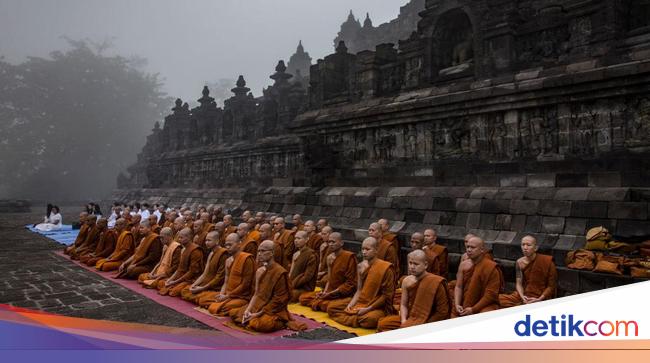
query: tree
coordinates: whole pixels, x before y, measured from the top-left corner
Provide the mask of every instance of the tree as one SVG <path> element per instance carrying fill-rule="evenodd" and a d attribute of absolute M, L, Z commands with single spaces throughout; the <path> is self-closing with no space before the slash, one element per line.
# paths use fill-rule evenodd
<path fill-rule="evenodd" d="M 52 52 L 49 58 L 30 58 L 21 64 L 13 65 L 0 59 L 0 174 L 0 198 L 24 198 L 44 200 L 96 200 L 107 197 L 115 186 L 117 174 L 134 161 L 155 121 L 161 120 L 171 104 L 171 100 L 160 91 L 162 84 L 158 74 L 148 74 L 141 70 L 144 60 L 104 55 L 103 51 L 108 47 L 106 43 L 94 44 L 89 41 L 69 40 L 70 50 Z"/>

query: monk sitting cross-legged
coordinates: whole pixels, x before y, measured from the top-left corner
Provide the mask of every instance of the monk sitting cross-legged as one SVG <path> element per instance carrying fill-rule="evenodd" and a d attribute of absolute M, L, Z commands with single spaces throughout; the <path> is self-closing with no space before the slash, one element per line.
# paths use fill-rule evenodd
<path fill-rule="evenodd" d="M 273 225 L 275 253 L 274 258 L 276 262 L 281 264 L 286 270 L 290 269 L 290 265 L 293 254 L 295 252 L 294 239 L 295 232 L 291 230 L 285 229 L 285 221 L 283 217 L 278 217 L 273 220 Z"/>
<path fill-rule="evenodd" d="M 362 244 L 362 254 L 364 259 L 358 266 L 358 276 L 357 291 L 353 297 L 334 301 L 329 304 L 327 311 L 331 318 L 341 324 L 352 327 L 358 327 L 370 329 L 377 328 L 378 320 L 394 312 L 392 301 L 395 288 L 395 280 L 394 273 L 390 263 L 377 258 L 378 242 L 374 237 L 367 237 Z"/>
<path fill-rule="evenodd" d="M 401 287 L 402 291 L 399 315 L 389 315 L 379 320 L 378 331 L 385 331 L 408 327 L 443 320 L 449 318 L 451 308 L 445 278 L 427 272 L 427 258 L 424 251 L 416 249 L 408 255 L 408 276 L 403 279 Z"/>
<path fill-rule="evenodd" d="M 307 233 L 306 235 L 307 241 L 307 246 L 313 250 L 317 255 L 317 260 L 320 249 L 320 245 L 324 243 L 322 236 L 316 231 L 316 227 L 315 223 L 311 220 L 307 220 L 303 226 L 303 231 Z"/>
<path fill-rule="evenodd" d="M 193 241 L 196 245 L 200 247 L 203 252 L 204 256 L 206 256 L 210 253 L 204 243 L 206 237 L 209 231 L 205 229 L 204 221 L 201 219 L 197 219 L 199 220 L 194 221 L 192 225 L 193 235 L 194 233 Z"/>
<path fill-rule="evenodd" d="M 125 219 L 121 218 L 116 221 L 115 230 L 118 234 L 118 237 L 114 251 L 110 256 L 104 259 L 100 259 L 95 266 L 97 269 L 104 272 L 117 270 L 122 264 L 126 260 L 132 255 L 135 249 L 135 242 L 134 237 L 130 229 L 129 230 Z"/>
<path fill-rule="evenodd" d="M 327 266 L 327 275 L 325 286 L 321 292 L 307 292 L 298 297 L 301 305 L 310 307 L 315 311 L 327 311 L 329 304 L 336 299 L 350 298 L 355 292 L 357 284 L 357 264 L 355 255 L 351 252 L 343 250 L 343 241 L 340 233 L 334 232 L 329 235 L 327 244 L 329 253 L 325 259 Z"/>
<path fill-rule="evenodd" d="M 322 288 L 327 284 L 327 274 L 328 272 L 327 257 L 330 253 L 328 243 L 330 234 L 333 232 L 332 228 L 329 226 L 324 226 L 319 233 L 323 241 L 323 242 L 320 246 L 319 250 L 315 250 L 316 253 L 318 253 L 319 268 L 318 269 L 316 286 Z M 355 265 L 356 267 L 356 260 Z"/>
<path fill-rule="evenodd" d="M 79 220 L 80 228 L 74 243 L 64 249 L 64 254 L 69 255 L 73 252 L 75 248 L 79 246 L 84 242 L 86 238 L 90 228 L 87 222 L 88 214 L 87 212 L 82 212 L 79 216 Z"/>
<path fill-rule="evenodd" d="M 318 266 L 316 253 L 307 245 L 307 233 L 305 230 L 296 232 L 294 240 L 295 246 L 297 251 L 294 254 L 289 274 L 289 278 L 291 283 L 291 302 L 298 302 L 300 295 L 306 292 L 313 292 L 315 287 L 317 270 Z"/>
<path fill-rule="evenodd" d="M 89 230 L 83 242 L 78 246 L 74 249 L 70 251 L 71 259 L 75 260 L 79 260 L 81 256 L 82 256 L 91 252 L 94 251 L 99 241 L 101 233 L 101 228 L 97 226 L 97 216 L 91 215 L 86 218 Z"/>
<path fill-rule="evenodd" d="M 121 265 L 115 278 L 120 278 L 137 279 L 143 273 L 150 272 L 162 256 L 162 243 L 158 235 L 153 232 L 148 219 L 141 221 L 139 232 L 142 239 L 135 250 L 134 254 Z"/>
<path fill-rule="evenodd" d="M 290 297 L 290 291 L 287 271 L 273 260 L 274 248 L 273 241 L 266 240 L 259 245 L 257 260 L 260 266 L 257 270 L 255 276 L 255 293 L 248 304 L 239 308 L 231 309 L 229 314 L 234 322 L 255 331 L 267 333 L 284 329 L 287 325 L 292 320 L 287 308 Z"/>
<path fill-rule="evenodd" d="M 181 293 L 181 297 L 185 300 L 198 304 L 201 298 L 208 296 L 221 289 L 225 279 L 225 262 L 228 257 L 227 250 L 218 244 L 219 237 L 217 231 L 212 231 L 207 234 L 205 241 L 206 248 L 210 251 L 207 260 L 204 271 L 191 286 L 184 288 Z"/>
<path fill-rule="evenodd" d="M 509 294 L 503 294 L 499 295 L 499 303 L 501 308 L 523 305 L 554 298 L 556 293 L 557 279 L 557 271 L 555 265 L 551 256 L 539 254 L 537 252 L 537 240 L 532 236 L 524 236 L 521 241 L 522 257 L 516 261 L 516 291 Z"/>
<path fill-rule="evenodd" d="M 156 289 L 160 280 L 168 278 L 177 269 L 180 259 L 182 246 L 177 242 L 173 240 L 173 230 L 169 227 L 163 227 L 160 232 L 160 238 L 163 245 L 163 251 L 162 256 L 158 263 L 154 267 L 151 272 L 142 273 L 138 278 L 138 282 L 142 284 L 145 288 Z"/>
<path fill-rule="evenodd" d="M 237 227 L 236 233 L 240 236 L 241 241 L 241 250 L 254 256 L 255 257 L 257 253 L 258 244 L 260 243 L 260 233 L 257 231 L 249 231 L 249 225 L 246 223 L 240 223 Z"/>
<path fill-rule="evenodd" d="M 462 262 L 458 269 L 456 284 L 454 292 L 454 307 L 452 310 L 452 317 L 465 316 L 498 309 L 499 305 L 498 295 L 500 290 L 501 282 L 501 274 L 496 262 L 486 256 L 485 242 L 479 237 L 472 237 L 466 244 L 466 252 L 468 259 Z"/>
<path fill-rule="evenodd" d="M 381 234 L 381 238 L 377 239 L 378 241 L 382 239 L 390 242 L 394 244 L 396 249 L 399 250 L 400 246 L 399 241 L 396 234 L 390 231 L 390 223 L 387 219 L 383 218 L 377 221 Z"/>
<path fill-rule="evenodd" d="M 203 250 L 196 244 L 192 242 L 192 230 L 188 228 L 184 228 L 178 235 L 178 241 L 183 248 L 180 257 L 178 267 L 169 278 L 160 280 L 158 284 L 158 293 L 161 295 L 168 295 L 174 297 L 180 296 L 182 290 L 193 283 L 196 278 L 202 273 L 204 266 Z"/>
<path fill-rule="evenodd" d="M 319 233 L 323 230 L 324 227 L 329 226 L 328 220 L 324 218 L 320 218 L 316 224 L 316 232 Z"/>
<path fill-rule="evenodd" d="M 393 275 L 397 280 L 400 274 L 399 263 L 399 255 L 398 244 L 382 238 L 382 232 L 380 224 L 376 223 L 372 223 L 368 229 L 368 235 L 378 241 L 377 258 L 385 261 L 390 263 L 392 267 L 393 271 Z"/>
<path fill-rule="evenodd" d="M 227 316 L 231 309 L 235 309 L 247 305 L 253 293 L 255 274 L 255 261 L 252 255 L 241 251 L 239 236 L 235 233 L 231 233 L 226 239 L 225 246 L 230 256 L 226 261 L 226 273 L 225 282 L 220 291 L 216 296 L 202 299 L 200 301 L 201 306 L 203 307 L 212 300 L 214 300 L 208 307 L 209 312 L 214 315 L 223 316 Z"/>
<path fill-rule="evenodd" d="M 107 252 L 104 250 L 111 246 L 106 246 L 106 239 L 108 228 L 108 221 L 104 218 L 99 218 L 96 223 L 95 228 L 97 235 L 96 240 L 97 242 L 92 244 L 92 246 L 88 246 L 88 249 L 82 253 L 78 252 L 77 253 L 78 258 L 81 263 L 88 264 L 88 261 L 95 257 L 97 253 Z M 115 242 L 113 239 L 113 247 Z M 106 253 L 106 257 L 109 255 Z M 111 242 L 110 240 L 107 242 Z M 108 253 L 112 252 L 112 250 Z"/>
<path fill-rule="evenodd" d="M 421 249 L 426 253 L 427 259 L 429 262 L 428 272 L 438 275 L 446 279 L 448 278 L 448 251 L 446 247 L 438 243 L 437 242 L 437 232 L 433 229 L 428 229 L 424 231 L 424 240 Z"/>

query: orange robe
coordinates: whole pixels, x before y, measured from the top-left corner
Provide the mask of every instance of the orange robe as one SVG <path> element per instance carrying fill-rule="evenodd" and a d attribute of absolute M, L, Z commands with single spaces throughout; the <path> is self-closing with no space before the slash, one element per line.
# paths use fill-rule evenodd
<path fill-rule="evenodd" d="M 484 256 L 479 262 L 463 273 L 463 291 L 462 296 L 463 298 L 461 306 L 465 308 L 472 308 L 474 314 L 484 312 L 495 310 L 499 309 L 499 293 L 501 286 L 501 272 L 496 262 L 486 256 Z M 451 317 L 458 317 L 458 312 L 453 307 Z"/>
<path fill-rule="evenodd" d="M 68 255 L 72 253 L 74 253 L 75 249 L 82 245 L 86 238 L 90 229 L 90 226 L 86 223 L 84 222 L 80 227 L 79 232 L 73 244 L 64 249 L 64 253 Z"/>
<path fill-rule="evenodd" d="M 545 299 L 551 299 L 556 296 L 557 278 L 557 270 L 552 257 L 547 255 L 537 254 L 534 260 L 527 265 L 522 271 L 522 282 L 525 296 L 535 298 L 544 295 Z M 517 290 L 509 294 L 503 294 L 499 295 L 499 303 L 501 308 L 523 305 L 523 301 Z"/>
<path fill-rule="evenodd" d="M 261 315 L 248 321 L 246 325 L 249 329 L 260 332 L 268 333 L 284 329 L 291 318 L 287 308 L 288 303 L 290 299 L 290 291 L 287 272 L 283 267 L 275 262 L 271 267 L 266 269 L 260 277 L 257 283 L 255 294 L 252 299 L 253 305 L 249 308 L 252 313 L 262 312 Z M 235 323 L 241 325 L 243 316 L 248 306 L 245 306 L 230 310 L 229 314 Z"/>
<path fill-rule="evenodd" d="M 114 230 L 105 229 L 105 230 L 101 232 L 97 245 L 93 251 L 80 257 L 79 261 L 89 266 L 94 266 L 99 260 L 103 258 L 107 258 L 113 252 L 115 248 L 117 237 L 117 232 Z"/>
<path fill-rule="evenodd" d="M 159 262 L 150 272 L 146 272 L 139 275 L 138 280 L 145 288 L 156 288 L 159 280 L 169 277 L 177 268 L 180 260 L 181 246 L 177 241 L 172 241 L 169 246 L 164 246 L 162 256 Z M 155 279 L 151 279 L 151 275 L 160 276 L 160 278 Z"/>
<path fill-rule="evenodd" d="M 383 234 L 382 239 L 386 240 L 393 244 L 398 251 L 400 249 L 399 242 L 399 241 L 396 234 L 391 232 L 386 232 L 388 233 Z"/>
<path fill-rule="evenodd" d="M 424 246 L 423 249 L 426 255 L 429 266 L 428 267 L 427 272 L 435 274 L 447 279 L 449 274 L 448 269 L 448 251 L 446 247 L 436 243 L 435 245 L 431 246 Z"/>
<path fill-rule="evenodd" d="M 190 290 L 191 286 L 187 287 L 181 291 L 181 296 L 184 300 L 198 304 L 201 299 L 207 296 L 213 295 L 215 292 L 220 290 L 225 279 L 225 262 L 228 256 L 226 248 L 218 247 L 216 249 L 210 252 L 203 274 L 203 279 L 199 284 L 204 287 L 207 289 L 197 294 L 193 294 Z"/>
<path fill-rule="evenodd" d="M 131 269 L 130 273 L 125 271 L 123 277 L 131 279 L 137 279 L 141 274 L 150 272 L 159 260 L 160 261 L 162 254 L 162 243 L 158 235 L 152 232 L 147 236 L 142 239 L 142 241 L 135 250 L 134 254 L 129 266 Z"/>
<path fill-rule="evenodd" d="M 385 239 L 382 239 L 379 243 L 377 251 L 377 258 L 388 262 L 392 265 L 393 273 L 396 283 L 400 276 L 399 257 L 399 251 L 396 245 Z"/>
<path fill-rule="evenodd" d="M 228 297 L 223 301 L 216 301 L 219 292 L 211 299 L 202 299 L 200 302 L 203 307 L 212 300 L 208 307 L 209 312 L 214 315 L 227 316 L 230 310 L 246 305 L 249 301 L 253 293 L 255 274 L 255 262 L 252 256 L 248 253 L 240 252 L 234 260 L 228 272 L 228 277 L 226 283 L 225 293 Z"/>
<path fill-rule="evenodd" d="M 330 254 L 328 246 L 322 254 L 320 251 L 315 251 L 319 257 L 319 262 L 318 275 L 321 275 L 321 277 L 317 279 L 316 286 L 322 288 L 324 288 L 327 282 L 327 277 L 328 279 L 327 272 L 328 268 L 327 263 L 327 256 Z"/>
<path fill-rule="evenodd" d="M 317 233 L 313 233 L 309 238 L 306 245 L 312 249 L 316 254 L 317 259 L 319 259 L 320 247 L 322 243 L 324 243 L 323 239 L 321 235 Z"/>
<path fill-rule="evenodd" d="M 439 276 L 427 272 L 424 277 L 408 290 L 408 318 L 403 324 L 399 315 L 389 315 L 379 320 L 378 327 L 379 332 L 409 327 L 422 324 L 443 320 L 449 318 L 451 309 L 446 280 Z"/>
<path fill-rule="evenodd" d="M 71 258 L 74 260 L 80 259 L 81 256 L 88 254 L 94 251 L 100 239 L 102 230 L 96 225 L 94 225 L 90 228 L 86 237 L 80 246 L 76 247 L 71 253 Z"/>
<path fill-rule="evenodd" d="M 344 325 L 357 328 L 358 327 L 370 329 L 377 328 L 378 320 L 393 313 L 393 298 L 395 287 L 395 283 L 394 270 L 389 262 L 378 259 L 376 259 L 374 263 L 367 269 L 361 277 L 362 283 L 358 299 L 356 303 L 352 308 L 350 313 L 345 309 L 353 298 L 347 298 L 334 301 L 330 303 L 327 311 L 330 317 L 335 321 Z M 362 308 L 373 308 L 368 312 L 361 315 L 357 314 L 357 310 Z"/>
<path fill-rule="evenodd" d="M 197 245 L 192 242 L 183 248 L 178 267 L 174 273 L 169 278 L 160 280 L 158 283 L 158 293 L 161 295 L 168 295 L 174 297 L 180 296 L 182 290 L 193 283 L 196 278 L 203 272 L 204 268 L 203 250 Z M 164 285 L 170 278 L 178 282 L 175 285 L 168 287 Z"/>
<path fill-rule="evenodd" d="M 110 271 L 117 270 L 123 262 L 133 254 L 135 249 L 135 242 L 133 234 L 130 230 L 125 230 L 120 233 L 117 241 L 116 246 L 112 254 L 108 258 L 99 260 L 95 266 L 97 269 L 105 272 Z"/>
<path fill-rule="evenodd" d="M 243 238 L 240 249 L 243 252 L 249 253 L 255 257 L 257 256 L 257 249 L 259 245 L 261 238 L 261 234 L 257 231 L 252 231 L 247 234 L 247 236 Z"/>
<path fill-rule="evenodd" d="M 351 252 L 342 250 L 333 262 L 327 277 L 328 284 L 327 289 L 324 293 L 333 293 L 326 299 L 319 297 L 317 292 L 307 292 L 302 294 L 299 298 L 301 305 L 305 306 L 309 306 L 315 311 L 327 311 L 329 304 L 336 299 L 340 299 L 350 297 L 355 293 L 357 285 L 357 267 L 356 256 Z"/>
<path fill-rule="evenodd" d="M 309 246 L 305 246 L 300 250 L 300 254 L 296 260 L 292 265 L 289 278 L 291 285 L 291 302 L 298 302 L 301 295 L 306 292 L 313 292 L 315 288 L 318 267 L 316 254 Z"/>
<path fill-rule="evenodd" d="M 291 263 L 293 254 L 295 250 L 294 240 L 295 232 L 291 230 L 284 229 L 281 231 L 276 233 L 273 240 L 275 244 L 274 256 L 274 260 L 279 263 L 287 270 L 289 270 Z"/>

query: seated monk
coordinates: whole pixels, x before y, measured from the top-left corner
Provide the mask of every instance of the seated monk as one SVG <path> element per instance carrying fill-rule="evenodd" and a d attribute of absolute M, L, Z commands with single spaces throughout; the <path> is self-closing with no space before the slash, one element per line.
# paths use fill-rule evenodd
<path fill-rule="evenodd" d="M 310 307 L 315 311 L 321 311 L 325 312 L 331 302 L 337 299 L 349 298 L 355 293 L 357 282 L 357 267 L 356 256 L 351 252 L 343 250 L 343 241 L 340 233 L 334 232 L 329 235 L 327 244 L 329 253 L 323 260 L 326 261 L 327 269 L 325 286 L 321 292 L 307 292 L 298 297 L 301 305 Z"/>
<path fill-rule="evenodd" d="M 320 233 L 323 229 L 324 227 L 329 226 L 328 221 L 328 220 L 324 218 L 320 218 L 322 219 L 319 219 L 316 225 L 316 229 L 317 233 Z"/>
<path fill-rule="evenodd" d="M 151 214 L 147 219 L 151 227 L 152 232 L 156 234 L 160 234 L 160 231 L 162 227 L 158 224 L 158 218 L 155 214 Z"/>
<path fill-rule="evenodd" d="M 163 245 L 163 251 L 162 256 L 158 263 L 154 267 L 151 272 L 143 273 L 138 277 L 138 282 L 144 286 L 142 287 L 153 289 L 157 288 L 158 282 L 169 277 L 177 269 L 179 264 L 182 246 L 177 242 L 173 240 L 173 230 L 169 227 L 162 228 L 159 236 Z"/>
<path fill-rule="evenodd" d="M 87 212 L 82 212 L 79 216 L 79 220 L 80 228 L 74 243 L 64 249 L 64 254 L 69 255 L 73 252 L 75 248 L 81 245 L 85 240 L 90 229 L 86 221 L 89 216 Z"/>
<path fill-rule="evenodd" d="M 135 242 L 134 237 L 130 229 L 127 228 L 127 223 L 125 219 L 121 218 L 116 221 L 115 229 L 118 235 L 118 237 L 115 248 L 111 255 L 107 258 L 98 260 L 95 266 L 98 270 L 105 272 L 117 270 L 122 264 L 126 260 L 134 253 L 135 247 Z"/>
<path fill-rule="evenodd" d="M 204 222 L 201 218 L 197 220 L 192 223 L 193 239 L 193 243 L 200 247 L 203 252 L 205 258 L 210 253 L 204 242 L 209 231 L 205 230 L 204 226 Z"/>
<path fill-rule="evenodd" d="M 227 236 L 232 233 L 236 233 L 236 231 L 237 227 L 233 224 L 233 217 L 230 215 L 225 215 L 223 218 L 224 227 L 225 231 L 225 235 Z"/>
<path fill-rule="evenodd" d="M 210 218 L 210 214 L 206 212 L 204 212 L 200 214 L 200 220 L 204 221 L 203 222 L 204 230 L 205 232 L 210 232 L 214 230 L 214 224 L 211 223 Z M 206 234 L 207 237 L 207 233 Z"/>
<path fill-rule="evenodd" d="M 408 276 L 403 279 L 401 286 L 402 290 L 399 315 L 389 315 L 379 320 L 378 327 L 379 332 L 403 328 L 448 319 L 451 310 L 449 297 L 445 279 L 437 275 L 428 272 L 428 260 L 425 252 L 419 249 L 414 249 L 408 256 Z"/>
<path fill-rule="evenodd" d="M 485 242 L 479 237 L 471 237 L 466 245 L 466 252 L 468 259 L 462 262 L 458 269 L 456 284 L 454 291 L 454 307 L 452 310 L 452 317 L 465 316 L 498 309 L 499 305 L 498 297 L 501 284 L 501 274 L 496 262 L 486 256 L 486 251 Z"/>
<path fill-rule="evenodd" d="M 390 263 L 393 270 L 393 276 L 398 280 L 400 275 L 399 260 L 399 251 L 396 243 L 391 243 L 389 240 L 383 239 L 382 235 L 383 236 L 380 225 L 377 223 L 372 223 L 369 227 L 368 231 L 368 235 L 378 241 L 377 258 L 385 261 Z"/>
<path fill-rule="evenodd" d="M 319 253 L 321 244 L 323 244 L 324 240 L 320 234 L 316 232 L 316 227 L 315 223 L 311 220 L 307 220 L 303 225 L 303 229 L 307 234 L 307 246 L 313 250 L 314 252 Z M 316 257 L 319 258 L 318 254 Z"/>
<path fill-rule="evenodd" d="M 175 217 L 177 218 L 173 219 L 172 228 L 174 236 L 173 240 L 177 240 L 177 237 L 180 231 L 185 228 L 185 219 L 182 217 Z"/>
<path fill-rule="evenodd" d="M 392 303 L 396 279 L 394 275 L 394 271 L 389 262 L 377 258 L 379 243 L 374 237 L 367 237 L 362 244 L 362 254 L 364 259 L 358 266 L 358 274 L 357 291 L 353 297 L 332 301 L 329 305 L 327 311 L 329 316 L 335 321 L 346 326 L 370 329 L 377 328 L 378 320 L 394 312 Z"/>
<path fill-rule="evenodd" d="M 536 253 L 538 248 L 536 238 L 532 236 L 524 236 L 521 241 L 522 257 L 516 261 L 516 291 L 509 294 L 499 294 L 499 301 L 500 307 L 503 308 L 533 303 L 554 298 L 556 294 L 557 279 L 558 277 L 556 267 L 551 256 Z"/>
<path fill-rule="evenodd" d="M 178 242 L 182 245 L 182 250 L 177 268 L 169 278 L 158 281 L 158 293 L 161 295 L 168 295 L 174 297 L 180 296 L 182 290 L 186 287 L 191 285 L 195 280 L 204 271 L 204 261 L 203 250 L 196 244 L 192 242 L 192 229 L 186 228 L 179 233 Z"/>
<path fill-rule="evenodd" d="M 112 254 L 115 248 L 118 236 L 116 230 L 107 228 L 108 223 L 106 219 L 102 218 L 97 223 L 101 230 L 99 241 L 94 251 L 90 253 L 80 257 L 80 262 L 81 262 L 89 266 L 95 266 L 100 259 L 106 258 Z"/>
<path fill-rule="evenodd" d="M 240 218 L 242 223 L 248 223 L 248 221 L 251 217 L 252 219 L 252 213 L 250 210 L 246 210 L 243 212 L 242 213 Z"/>
<path fill-rule="evenodd" d="M 322 288 L 326 286 L 327 280 L 328 267 L 327 262 L 327 256 L 332 252 L 329 252 L 328 240 L 330 235 L 333 231 L 330 226 L 325 226 L 319 234 L 323 241 L 318 251 L 314 251 L 319 254 L 318 262 L 319 260 L 319 267 L 318 269 L 316 286 Z M 356 260 L 355 265 L 356 267 Z"/>
<path fill-rule="evenodd" d="M 388 220 L 383 218 L 376 221 L 379 225 L 381 234 L 381 239 L 387 240 L 388 241 L 394 244 L 396 249 L 399 250 L 400 246 L 399 241 L 396 234 L 391 232 L 390 229 L 390 224 Z"/>
<path fill-rule="evenodd" d="M 304 227 L 304 222 L 303 224 L 302 216 L 299 214 L 294 214 L 292 218 L 292 222 L 294 226 L 292 229 L 293 232 L 302 231 Z"/>
<path fill-rule="evenodd" d="M 139 233 L 140 225 L 142 219 L 140 214 L 137 214 L 132 216 L 130 221 L 128 227 L 131 231 L 134 237 L 135 247 L 140 243 L 143 236 L 140 236 L 140 231 Z"/>
<path fill-rule="evenodd" d="M 194 282 L 192 285 L 185 288 L 181 291 L 181 297 L 185 300 L 194 303 L 198 305 L 200 300 L 205 297 L 216 294 L 216 291 L 220 291 L 225 279 L 225 262 L 228 257 L 228 253 L 226 249 L 218 245 L 219 237 L 218 232 L 211 230 L 207 235 L 204 243 L 210 252 L 208 256 L 204 271 Z"/>
<path fill-rule="evenodd" d="M 142 236 L 142 240 L 136 248 L 133 255 L 129 258 L 119 267 L 118 272 L 115 278 L 137 279 L 141 274 L 150 272 L 160 259 L 162 255 L 162 243 L 158 235 L 153 232 L 148 219 L 144 219 L 140 225 L 140 236 Z"/>
<path fill-rule="evenodd" d="M 246 327 L 254 331 L 268 333 L 284 329 L 292 320 L 287 308 L 290 297 L 290 290 L 287 271 L 273 259 L 274 249 L 273 241 L 266 240 L 259 245 L 257 261 L 260 266 L 255 273 L 255 293 L 248 304 L 239 308 L 231 309 L 229 315 L 235 323 Z"/>
<path fill-rule="evenodd" d="M 433 229 L 428 229 L 424 231 L 424 240 L 421 249 L 426 253 L 429 264 L 428 272 L 439 275 L 446 279 L 447 279 L 449 274 L 448 267 L 448 251 L 446 247 L 437 243 L 437 232 Z"/>
<path fill-rule="evenodd" d="M 281 264 L 285 269 L 289 270 L 292 257 L 295 251 L 294 240 L 295 231 L 285 229 L 285 221 L 283 217 L 278 217 L 273 220 L 274 244 L 276 249 L 274 257 L 275 261 Z"/>
<path fill-rule="evenodd" d="M 266 223 L 266 216 L 265 212 L 257 212 L 255 216 L 255 221 L 256 223 L 255 230 L 259 230 L 260 226 Z"/>
<path fill-rule="evenodd" d="M 258 244 L 260 243 L 260 233 L 257 231 L 249 231 L 249 227 L 247 223 L 240 223 L 237 227 L 236 233 L 238 234 L 242 242 L 240 247 L 242 251 L 250 254 L 255 257 L 257 253 Z"/>
<path fill-rule="evenodd" d="M 82 243 L 76 248 L 70 252 L 71 259 L 75 260 L 79 260 L 81 256 L 88 254 L 95 250 L 101 236 L 102 229 L 97 226 L 97 215 L 91 215 L 86 218 L 89 227 L 89 231 L 86 237 Z"/>
<path fill-rule="evenodd" d="M 257 227 L 257 223 L 255 218 L 251 217 L 246 221 L 247 225 L 248 223 L 249 231 L 253 232 L 251 231 L 259 232 L 259 229 L 255 227 Z"/>
<path fill-rule="evenodd" d="M 307 232 L 303 230 L 295 233 L 294 243 L 297 251 L 294 253 L 289 274 L 289 279 L 291 287 L 290 302 L 298 302 L 301 295 L 306 292 L 313 292 L 315 288 L 317 271 L 318 266 L 316 253 L 307 245 Z"/>
<path fill-rule="evenodd" d="M 200 300 L 200 305 L 203 307 L 209 303 L 208 310 L 211 314 L 221 316 L 227 316 L 231 309 L 239 308 L 248 304 L 253 292 L 256 267 L 255 266 L 255 261 L 252 255 L 241 251 L 239 236 L 235 233 L 231 233 L 226 239 L 225 247 L 230 255 L 226 261 L 226 272 L 225 281 L 219 293 Z"/>
<path fill-rule="evenodd" d="M 219 245 L 223 247 L 225 246 L 225 240 L 227 236 L 225 233 L 225 226 L 223 222 L 216 222 L 214 226 L 214 231 L 218 232 L 219 234 Z"/>

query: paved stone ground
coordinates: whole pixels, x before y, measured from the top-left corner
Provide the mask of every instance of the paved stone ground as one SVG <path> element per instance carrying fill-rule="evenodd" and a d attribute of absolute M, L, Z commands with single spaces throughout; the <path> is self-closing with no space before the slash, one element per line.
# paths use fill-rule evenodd
<path fill-rule="evenodd" d="M 37 222 L 42 218 L 39 213 L 0 213 L 0 303 L 74 317 L 149 324 L 202 329 L 213 329 L 204 324 L 157 303 L 82 268 L 67 260 L 51 253 L 64 248 L 60 244 L 25 229 L 25 224 Z M 332 341 L 353 337 L 350 334 L 329 328 L 323 328 L 310 332 L 295 334 L 291 338 L 326 341 Z"/>

